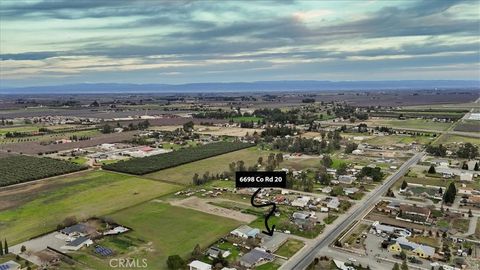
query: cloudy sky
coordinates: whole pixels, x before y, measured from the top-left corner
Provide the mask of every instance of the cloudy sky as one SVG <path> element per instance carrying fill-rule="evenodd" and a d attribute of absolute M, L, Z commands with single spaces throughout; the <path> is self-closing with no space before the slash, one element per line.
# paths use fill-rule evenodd
<path fill-rule="evenodd" d="M 159 1 L 147 0 L 23 1 L 5 0 L 0 2 L 0 73 L 2 86 L 26 86 L 92 82 L 147 83 L 173 83 L 278 80 L 361 80 L 445 79 L 480 79 L 480 1 L 427 1 L 285 1 Z"/>

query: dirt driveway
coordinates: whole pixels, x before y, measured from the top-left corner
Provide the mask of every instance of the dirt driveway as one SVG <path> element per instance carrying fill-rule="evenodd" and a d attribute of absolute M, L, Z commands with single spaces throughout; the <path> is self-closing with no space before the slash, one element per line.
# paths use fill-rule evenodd
<path fill-rule="evenodd" d="M 233 210 L 216 206 L 208 203 L 211 202 L 217 202 L 226 201 L 231 202 L 233 201 L 218 199 L 203 199 L 193 196 L 191 197 L 180 200 L 175 200 L 170 202 L 172 205 L 192 209 L 211 214 L 228 218 L 234 219 L 242 222 L 249 223 L 257 219 L 257 216 L 249 214 L 246 214 Z"/>

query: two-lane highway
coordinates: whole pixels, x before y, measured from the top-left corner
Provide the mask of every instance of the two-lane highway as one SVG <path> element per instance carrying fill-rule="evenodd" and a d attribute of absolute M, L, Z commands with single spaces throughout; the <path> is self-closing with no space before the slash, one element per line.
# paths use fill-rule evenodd
<path fill-rule="evenodd" d="M 415 164 L 424 156 L 424 152 L 416 154 L 400 167 L 397 172 L 387 178 L 384 183 L 371 192 L 362 200 L 351 208 L 348 212 L 344 214 L 334 223 L 336 226 L 327 231 L 327 230 L 290 259 L 279 268 L 283 270 L 290 269 L 305 269 L 314 259 L 317 256 L 321 249 L 333 242 L 346 228 L 356 220 L 362 218 L 366 211 L 373 207 L 380 199 L 382 195 L 387 191 L 390 186 L 406 173 L 411 166 Z"/>

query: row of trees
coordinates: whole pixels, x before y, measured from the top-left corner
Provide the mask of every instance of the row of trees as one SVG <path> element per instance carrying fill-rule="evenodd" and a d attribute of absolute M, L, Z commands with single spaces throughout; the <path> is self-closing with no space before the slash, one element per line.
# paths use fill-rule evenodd
<path fill-rule="evenodd" d="M 258 165 L 266 167 L 266 171 L 272 171 L 276 169 L 283 160 L 283 155 L 280 153 L 275 154 L 271 152 L 265 162 L 263 157 L 259 157 L 256 164 L 252 166 L 247 167 L 244 161 L 240 160 L 236 162 L 231 162 L 229 165 L 229 170 L 222 173 L 212 174 L 208 171 L 204 172 L 202 176 L 195 172 L 192 178 L 193 185 L 201 185 L 206 183 L 211 180 L 219 179 L 228 178 L 232 179 L 237 171 L 257 171 Z"/>
<path fill-rule="evenodd" d="M 250 147 L 253 144 L 237 142 L 218 142 L 189 148 L 185 148 L 168 153 L 141 158 L 135 158 L 103 166 L 105 169 L 135 174 L 139 175 L 148 173 L 172 167 L 207 158 Z"/>
<path fill-rule="evenodd" d="M 329 141 L 325 140 L 320 141 L 308 138 L 301 138 L 303 137 L 295 138 L 279 138 L 275 140 L 272 144 L 273 149 L 279 150 L 281 151 L 295 153 L 313 154 L 317 154 L 328 153 L 340 149 L 340 143 L 341 137 L 338 132 L 331 132 L 332 136 Z M 352 145 L 348 147 L 352 147 Z"/>
<path fill-rule="evenodd" d="M 462 145 L 459 148 L 456 153 L 459 158 L 472 159 L 473 159 L 479 155 L 478 147 L 474 145 L 471 143 L 466 143 Z M 447 148 L 441 144 L 437 145 L 439 146 L 429 145 L 426 148 L 427 153 L 428 153 L 435 156 L 445 157 L 446 156 Z"/>

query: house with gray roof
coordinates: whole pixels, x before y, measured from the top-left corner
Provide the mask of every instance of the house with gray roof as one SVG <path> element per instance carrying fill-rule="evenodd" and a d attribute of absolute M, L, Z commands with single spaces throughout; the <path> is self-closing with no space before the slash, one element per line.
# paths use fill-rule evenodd
<path fill-rule="evenodd" d="M 275 257 L 272 254 L 268 253 L 261 249 L 257 248 L 255 248 L 241 257 L 239 261 L 241 265 L 245 267 L 250 268 L 257 266 L 261 264 L 273 261 Z"/>
<path fill-rule="evenodd" d="M 70 237 L 74 237 L 83 236 L 87 234 L 88 234 L 88 226 L 82 223 L 79 223 L 68 227 L 63 228 L 65 229 L 60 230 L 60 234 L 61 233 Z"/>
<path fill-rule="evenodd" d="M 72 241 L 67 243 L 65 246 L 61 247 L 63 249 L 67 250 L 71 250 L 75 251 L 78 250 L 84 246 L 89 246 L 94 243 L 93 242 L 89 237 L 85 236 L 81 236 Z"/>

